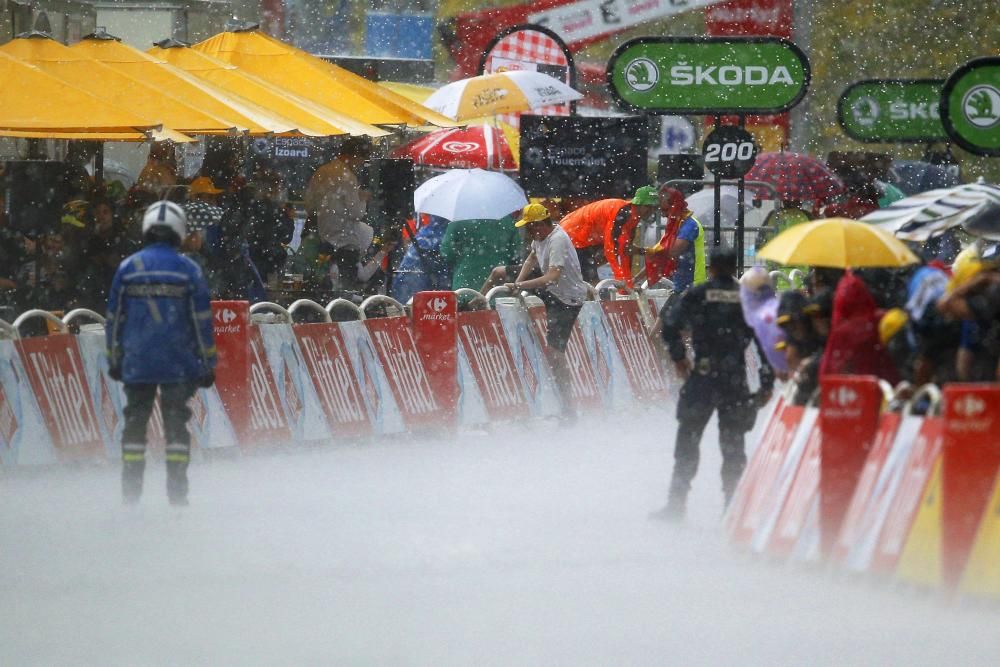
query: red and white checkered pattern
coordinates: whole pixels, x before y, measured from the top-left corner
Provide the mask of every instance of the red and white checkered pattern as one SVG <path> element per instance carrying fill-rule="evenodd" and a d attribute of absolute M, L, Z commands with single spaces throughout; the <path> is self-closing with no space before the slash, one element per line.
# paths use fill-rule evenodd
<path fill-rule="evenodd" d="M 512 69 L 510 61 L 520 62 L 526 66 L 520 69 L 535 69 L 538 64 L 566 67 L 565 84 L 571 85 L 568 59 L 560 44 L 547 34 L 531 29 L 522 29 L 510 33 L 496 43 L 488 53 L 485 62 L 485 74 Z M 570 116 L 570 103 L 557 105 L 541 107 L 532 111 L 533 114 Z M 501 114 L 499 118 L 515 128 L 519 128 L 520 112 L 511 114 Z"/>

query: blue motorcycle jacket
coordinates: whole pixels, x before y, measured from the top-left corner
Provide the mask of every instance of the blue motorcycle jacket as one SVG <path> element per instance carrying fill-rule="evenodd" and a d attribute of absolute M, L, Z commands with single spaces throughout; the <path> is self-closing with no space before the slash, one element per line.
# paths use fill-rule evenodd
<path fill-rule="evenodd" d="M 123 260 L 115 274 L 108 301 L 106 337 L 110 369 L 120 369 L 124 384 L 196 382 L 214 369 L 216 362 L 212 316 L 208 289 L 200 268 L 167 243 L 154 243 Z"/>

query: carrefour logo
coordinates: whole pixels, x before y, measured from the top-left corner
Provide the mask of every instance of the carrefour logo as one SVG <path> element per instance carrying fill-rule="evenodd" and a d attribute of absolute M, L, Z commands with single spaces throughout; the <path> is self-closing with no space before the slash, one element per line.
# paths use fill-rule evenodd
<path fill-rule="evenodd" d="M 858 399 L 858 395 L 856 391 L 846 386 L 841 386 L 830 391 L 828 395 L 829 400 L 833 405 L 837 405 L 843 407 L 849 406 L 855 403 Z"/>
<path fill-rule="evenodd" d="M 953 408 L 956 414 L 964 418 L 971 418 L 976 417 L 984 413 L 986 409 L 986 403 L 981 399 L 972 395 L 966 395 L 956 400 L 953 404 Z"/>

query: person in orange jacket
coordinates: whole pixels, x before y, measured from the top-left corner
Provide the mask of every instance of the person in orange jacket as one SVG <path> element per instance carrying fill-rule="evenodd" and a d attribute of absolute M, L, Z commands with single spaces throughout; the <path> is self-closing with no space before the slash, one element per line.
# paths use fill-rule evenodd
<path fill-rule="evenodd" d="M 638 224 L 657 210 L 660 201 L 654 186 L 639 187 L 632 200 L 618 199 L 603 199 L 584 206 L 561 218 L 560 225 L 569 236 L 577 252 L 585 281 L 594 283 L 598 280 L 597 267 L 606 261 L 610 266 L 616 279 L 624 281 L 628 286 L 632 286 L 631 258 L 636 252 L 633 246 L 633 237 Z"/>

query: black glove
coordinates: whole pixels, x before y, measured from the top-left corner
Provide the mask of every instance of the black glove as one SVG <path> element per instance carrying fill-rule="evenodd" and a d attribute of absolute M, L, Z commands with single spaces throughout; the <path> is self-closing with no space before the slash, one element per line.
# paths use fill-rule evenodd
<path fill-rule="evenodd" d="M 214 371 L 210 370 L 205 374 L 201 377 L 198 383 L 200 387 L 205 388 L 209 388 L 213 386 L 215 382 L 215 375 Z"/>
<path fill-rule="evenodd" d="M 111 366 L 108 370 L 107 375 L 113 380 L 118 382 L 122 382 L 122 372 L 120 366 Z"/>

